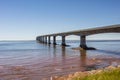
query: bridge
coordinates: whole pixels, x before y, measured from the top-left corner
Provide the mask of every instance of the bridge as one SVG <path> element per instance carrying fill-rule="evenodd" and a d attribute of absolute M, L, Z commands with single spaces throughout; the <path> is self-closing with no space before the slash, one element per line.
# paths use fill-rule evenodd
<path fill-rule="evenodd" d="M 80 47 L 84 49 L 94 49 L 96 48 L 87 47 L 86 40 L 86 36 L 97 34 L 102 33 L 120 33 L 120 24 L 116 24 L 118 25 L 112 25 L 101 27 L 92 28 L 81 30 L 72 31 L 66 32 L 57 33 L 44 35 L 38 36 L 37 36 L 36 40 L 42 43 L 51 44 L 51 37 L 53 37 L 53 44 L 56 45 L 56 38 L 57 36 L 61 36 L 62 40 L 62 41 L 61 45 L 64 46 L 66 46 L 66 38 L 65 40 L 66 36 L 73 35 L 81 36 L 80 37 Z"/>

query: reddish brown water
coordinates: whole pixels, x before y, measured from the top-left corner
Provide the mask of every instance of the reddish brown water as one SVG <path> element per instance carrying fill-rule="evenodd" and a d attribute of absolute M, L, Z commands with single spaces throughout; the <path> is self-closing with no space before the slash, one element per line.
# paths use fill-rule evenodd
<path fill-rule="evenodd" d="M 0 46 L 3 49 L 0 49 L 0 80 L 44 80 L 50 80 L 50 78 L 51 76 L 67 74 L 72 73 L 78 71 L 82 71 L 95 69 L 105 67 L 109 65 L 113 65 L 115 66 L 119 64 L 120 64 L 120 56 L 115 54 L 106 54 L 111 52 L 113 51 L 106 52 L 106 50 L 86 51 L 82 50 L 72 50 L 71 47 L 62 47 L 58 45 L 55 46 L 51 45 L 40 44 L 33 41 L 31 42 L 7 42 L 9 43 L 4 42 L 4 46 Z M 119 53 L 119 50 L 116 52 Z M 7 46 L 5 45 L 6 43 L 7 45 Z M 6 48 L 3 47 L 6 46 Z M 1 44 L 3 44 L 2 42 Z M 25 47 L 22 47 L 23 46 Z"/>

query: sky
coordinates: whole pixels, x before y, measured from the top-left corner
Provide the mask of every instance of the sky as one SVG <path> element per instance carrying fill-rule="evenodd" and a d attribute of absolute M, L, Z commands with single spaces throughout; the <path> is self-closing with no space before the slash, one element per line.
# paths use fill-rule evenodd
<path fill-rule="evenodd" d="M 0 0 L 0 40 L 35 40 L 36 38 L 36 36 L 41 35 L 55 33 L 68 31 L 84 29 L 98 27 L 106 26 L 109 25 L 120 24 L 120 0 Z M 120 33 L 112 33 L 107 34 L 100 34 L 86 37 L 89 39 L 119 39 L 120 41 Z M 79 38 L 79 36 L 77 37 L 70 36 L 69 38 L 71 39 L 75 39 Z"/>

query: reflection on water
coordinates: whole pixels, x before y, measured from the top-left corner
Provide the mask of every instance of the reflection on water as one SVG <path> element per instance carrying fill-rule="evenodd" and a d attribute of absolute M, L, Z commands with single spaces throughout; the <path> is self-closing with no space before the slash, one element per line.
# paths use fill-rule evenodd
<path fill-rule="evenodd" d="M 37 43 L 34 41 L 2 41 L 4 42 L 0 42 L 0 80 L 39 80 L 46 77 L 48 78 L 52 76 L 64 74 L 72 73 L 76 71 L 81 71 L 88 70 L 87 68 L 93 69 L 94 68 L 98 68 L 102 66 L 103 67 L 117 62 L 117 64 L 119 64 L 120 56 L 120 48 L 119 50 L 120 45 L 120 41 L 116 42 L 107 42 L 106 41 L 106 45 L 104 45 L 105 42 L 89 42 L 88 45 L 91 45 L 97 48 L 98 50 L 89 51 L 83 50 L 72 50 L 71 48 L 75 46 L 77 47 L 79 43 L 79 42 L 74 41 L 70 42 L 67 43 L 71 45 L 72 46 L 66 47 L 58 45 L 46 44 Z M 112 44 L 112 49 L 111 47 Z M 116 54 L 117 52 L 117 56 Z"/>
<path fill-rule="evenodd" d="M 85 55 L 86 57 L 86 50 L 80 50 L 80 55 L 84 57 Z"/>
<path fill-rule="evenodd" d="M 80 50 L 80 58 L 81 64 L 79 65 L 84 66 L 86 65 L 86 50 Z"/>
<path fill-rule="evenodd" d="M 62 53 L 62 57 L 65 57 L 66 53 L 66 47 L 65 46 L 61 46 L 62 50 L 61 49 Z"/>

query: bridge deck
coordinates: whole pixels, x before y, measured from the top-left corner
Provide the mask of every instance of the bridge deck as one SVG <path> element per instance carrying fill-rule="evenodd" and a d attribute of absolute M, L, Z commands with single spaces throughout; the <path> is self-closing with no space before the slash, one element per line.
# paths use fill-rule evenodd
<path fill-rule="evenodd" d="M 63 36 L 72 35 L 87 35 L 85 36 L 89 35 L 101 33 L 115 32 L 120 32 L 120 24 L 116 24 L 118 25 L 113 25 L 101 27 L 93 28 L 81 30 L 70 31 L 66 32 L 56 33 L 52 34 L 42 35 L 40 36 L 61 36 L 65 35 Z"/>

